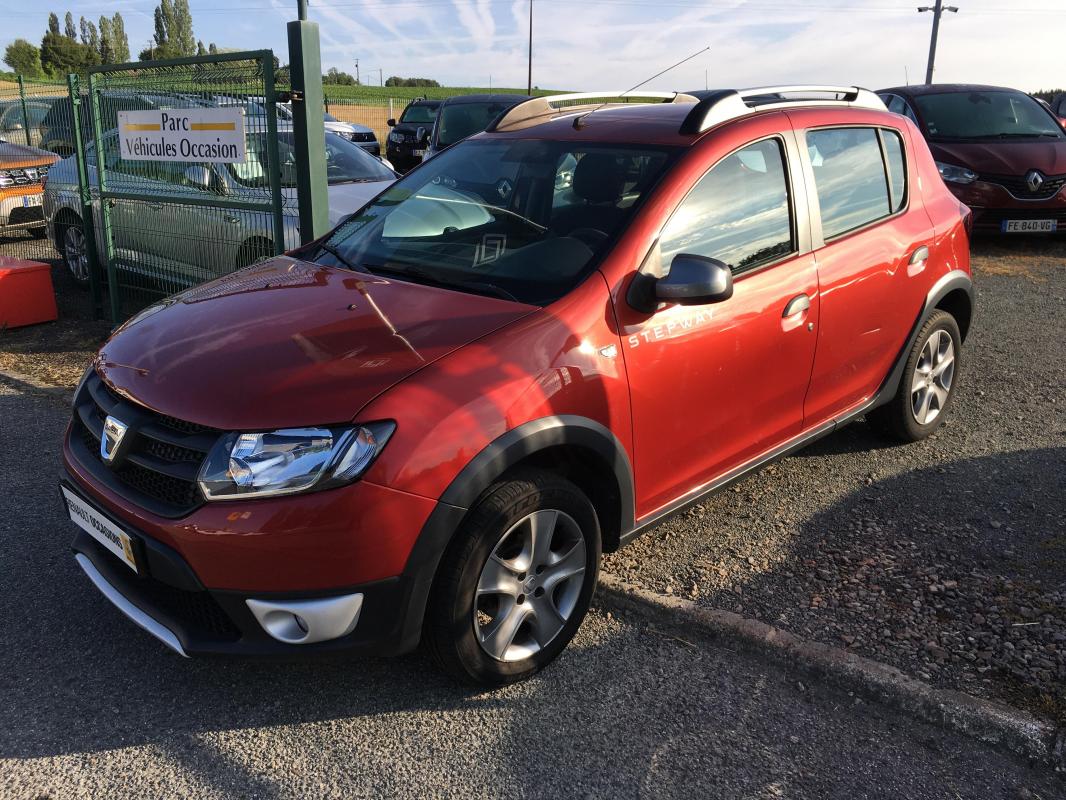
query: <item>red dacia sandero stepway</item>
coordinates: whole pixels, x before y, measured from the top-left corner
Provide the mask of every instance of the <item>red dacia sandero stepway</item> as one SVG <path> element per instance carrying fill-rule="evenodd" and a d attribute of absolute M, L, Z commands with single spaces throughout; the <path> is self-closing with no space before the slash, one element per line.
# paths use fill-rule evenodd
<path fill-rule="evenodd" d="M 973 303 L 968 252 L 968 210 L 946 189 L 920 131 L 864 89 L 830 87 L 778 87 L 654 96 L 647 102 L 603 102 L 600 94 L 528 99 L 503 113 L 486 131 L 428 160 L 315 243 L 170 298 L 130 319 L 103 347 L 78 388 L 64 454 L 62 493 L 78 528 L 74 557 L 98 589 L 133 621 L 181 654 L 400 653 L 423 641 L 445 670 L 469 682 L 499 684 L 527 677 L 553 659 L 572 638 L 590 604 L 602 551 L 615 550 L 674 511 L 861 415 L 903 440 L 920 440 L 941 425 L 954 396 Z"/>

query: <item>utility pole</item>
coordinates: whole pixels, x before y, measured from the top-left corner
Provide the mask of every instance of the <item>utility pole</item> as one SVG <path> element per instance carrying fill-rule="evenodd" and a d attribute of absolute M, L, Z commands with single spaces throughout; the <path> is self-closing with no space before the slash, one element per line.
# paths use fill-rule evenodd
<path fill-rule="evenodd" d="M 958 7 L 952 6 L 943 6 L 943 0 L 936 0 L 935 6 L 928 6 L 918 7 L 918 12 L 933 12 L 933 20 L 925 83 L 930 85 L 933 81 L 934 66 L 940 21 L 943 11 L 955 13 L 959 11 Z"/>
<path fill-rule="evenodd" d="M 531 96 L 532 92 L 532 54 L 533 32 L 533 0 L 529 0 L 529 33 L 528 56 L 528 67 L 527 94 Z"/>
<path fill-rule="evenodd" d="M 354 61 L 356 75 L 356 84 L 358 85 L 360 84 L 359 65 L 359 60 L 357 57 Z"/>
<path fill-rule="evenodd" d="M 375 71 L 379 71 L 379 86 L 383 87 L 383 68 L 379 68 Z"/>

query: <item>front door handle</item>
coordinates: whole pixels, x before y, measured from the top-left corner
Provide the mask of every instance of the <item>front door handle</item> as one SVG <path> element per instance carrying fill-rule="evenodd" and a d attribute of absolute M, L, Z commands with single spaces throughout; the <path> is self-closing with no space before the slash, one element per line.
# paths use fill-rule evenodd
<path fill-rule="evenodd" d="M 810 309 L 810 299 L 808 295 L 804 294 L 800 294 L 792 298 L 785 307 L 782 316 L 784 318 L 788 318 Z"/>

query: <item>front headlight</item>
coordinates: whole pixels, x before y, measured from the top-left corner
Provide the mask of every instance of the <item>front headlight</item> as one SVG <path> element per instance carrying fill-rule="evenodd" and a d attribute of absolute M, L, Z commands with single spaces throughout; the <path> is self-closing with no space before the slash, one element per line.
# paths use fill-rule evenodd
<path fill-rule="evenodd" d="M 299 428 L 260 433 L 233 433 L 221 438 L 206 459 L 199 475 L 200 488 L 207 500 L 217 500 L 284 495 L 336 486 L 354 481 L 369 467 L 395 429 L 393 422 L 376 422 L 349 428 Z"/>
<path fill-rule="evenodd" d="M 935 162 L 942 179 L 947 182 L 966 185 L 977 181 L 977 174 L 973 171 L 967 168 L 942 162 Z"/>
<path fill-rule="evenodd" d="M 399 132 L 394 131 L 389 133 L 389 140 L 395 143 L 402 143 L 404 140 L 404 134 Z"/>

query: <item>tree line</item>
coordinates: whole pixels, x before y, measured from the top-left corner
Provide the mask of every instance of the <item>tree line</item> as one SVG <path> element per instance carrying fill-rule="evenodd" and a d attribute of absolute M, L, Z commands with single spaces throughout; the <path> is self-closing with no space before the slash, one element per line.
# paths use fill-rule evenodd
<path fill-rule="evenodd" d="M 47 27 L 39 47 L 24 39 L 17 39 L 6 47 L 3 60 L 13 71 L 26 77 L 44 77 L 59 78 L 71 72 L 81 72 L 88 67 L 103 64 L 119 64 L 131 61 L 131 52 L 121 13 L 116 12 L 111 16 L 102 15 L 96 23 L 82 16 L 76 25 L 72 12 L 65 12 L 62 28 L 57 13 L 49 13 Z M 152 43 L 137 55 L 140 60 L 157 60 L 218 53 L 220 49 L 213 43 L 206 45 L 194 37 L 192 16 L 188 0 L 161 0 L 154 11 L 154 31 Z"/>

